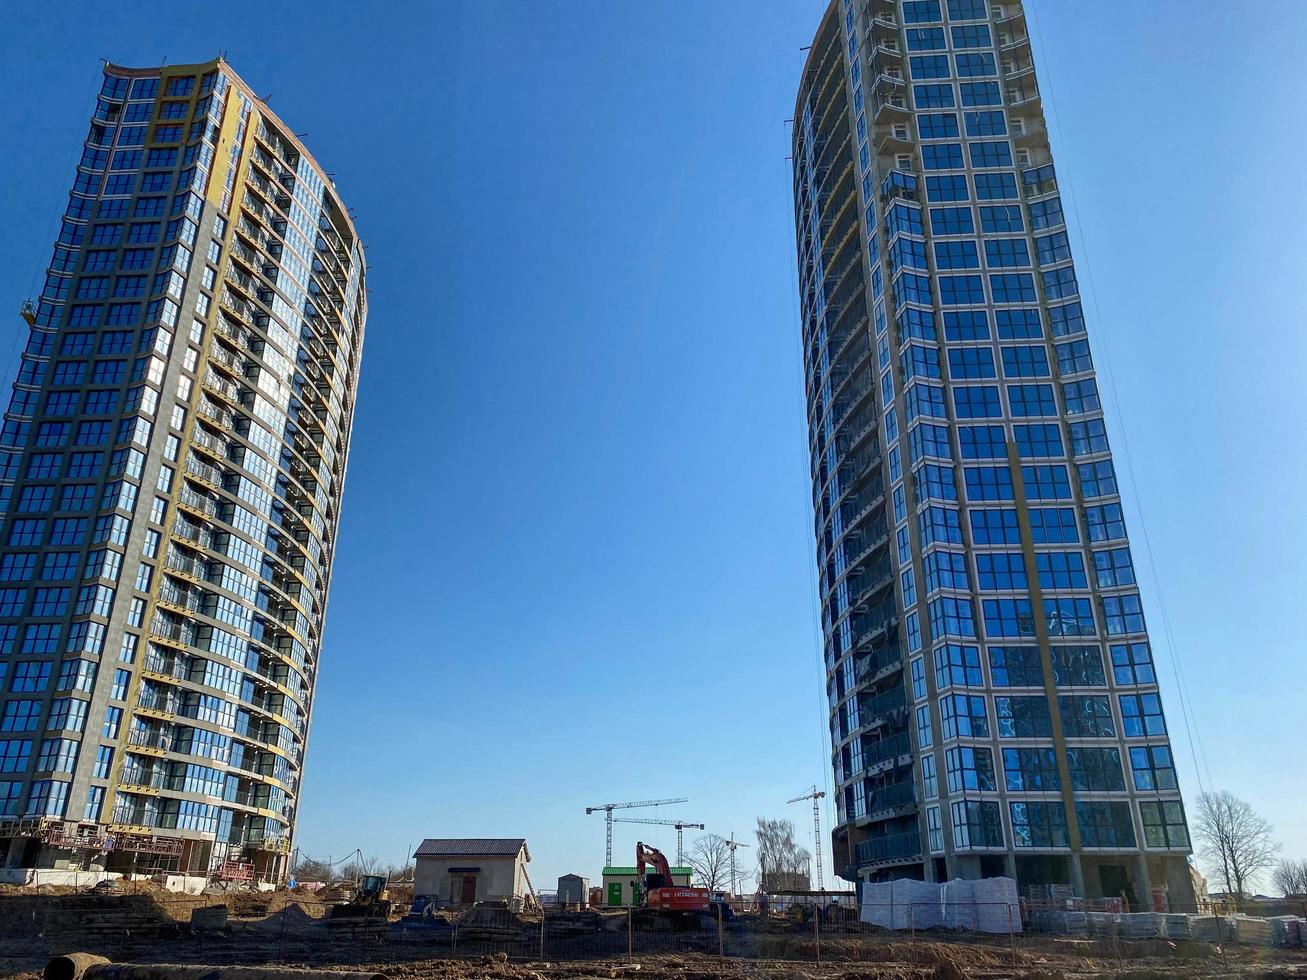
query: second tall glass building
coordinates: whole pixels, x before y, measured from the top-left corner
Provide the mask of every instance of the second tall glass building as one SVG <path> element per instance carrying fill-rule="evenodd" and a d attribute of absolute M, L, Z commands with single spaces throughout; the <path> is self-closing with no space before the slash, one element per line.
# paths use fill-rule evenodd
<path fill-rule="evenodd" d="M 1126 895 L 1136 907 L 1164 891 L 1172 908 L 1191 905 L 1190 846 L 1109 445 L 1023 8 L 1017 0 L 833 0 L 811 47 L 794 112 L 793 168 L 814 504 L 838 819 L 833 838 L 836 865 L 848 879 L 1015 876 L 1023 886 L 1060 883 L 1087 897 Z"/>

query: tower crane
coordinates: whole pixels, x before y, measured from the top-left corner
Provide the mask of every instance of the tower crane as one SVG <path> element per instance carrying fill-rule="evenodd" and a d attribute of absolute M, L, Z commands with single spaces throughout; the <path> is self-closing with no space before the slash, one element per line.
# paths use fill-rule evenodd
<path fill-rule="evenodd" d="M 814 822 L 814 838 L 816 869 L 816 882 L 818 891 L 824 890 L 822 859 L 822 841 L 820 831 L 820 800 L 826 796 L 825 791 L 818 790 L 815 783 L 809 792 L 786 802 L 790 804 L 812 799 Z"/>
<path fill-rule="evenodd" d="M 619 803 L 610 803 L 585 807 L 586 814 L 604 812 L 606 817 L 606 846 L 605 867 L 612 866 L 613 810 L 620 809 L 646 807 L 682 803 L 688 802 L 688 798 L 675 798 L 671 799 L 638 801 Z"/>
<path fill-rule="evenodd" d="M 750 845 L 740 842 L 735 841 L 733 830 L 730 838 L 720 838 L 725 845 L 729 847 L 730 855 L 731 895 L 737 895 L 737 878 L 736 849 L 742 847 L 749 849 Z"/>
<path fill-rule="evenodd" d="M 676 820 L 668 820 L 649 818 L 614 818 L 614 822 L 668 826 L 676 827 L 677 835 L 677 865 L 682 866 L 684 862 L 683 851 L 683 831 L 686 828 L 705 830 L 705 825 L 701 823 L 693 823 Z"/>

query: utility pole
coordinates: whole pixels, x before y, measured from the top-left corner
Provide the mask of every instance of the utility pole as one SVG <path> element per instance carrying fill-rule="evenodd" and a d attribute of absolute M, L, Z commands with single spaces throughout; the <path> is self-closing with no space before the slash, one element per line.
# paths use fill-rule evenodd
<path fill-rule="evenodd" d="M 614 822 L 668 826 L 676 827 L 677 835 L 677 865 L 682 867 L 684 863 L 683 852 L 683 832 L 684 828 L 699 829 L 705 829 L 705 825 L 701 823 L 692 823 L 675 820 L 667 820 L 647 818 L 614 818 Z"/>
<path fill-rule="evenodd" d="M 790 804 L 810 799 L 812 800 L 814 821 L 814 839 L 816 870 L 816 882 L 818 891 L 824 890 L 822 859 L 822 843 L 820 829 L 820 800 L 826 796 L 825 791 L 819 791 L 815 784 L 807 794 L 788 800 Z"/>
<path fill-rule="evenodd" d="M 673 798 L 675 799 L 652 800 L 604 804 L 585 808 L 586 815 L 598 812 L 604 812 L 606 817 L 606 841 L 605 866 L 612 866 L 613 809 L 622 809 L 664 805 L 688 802 L 688 798 Z"/>

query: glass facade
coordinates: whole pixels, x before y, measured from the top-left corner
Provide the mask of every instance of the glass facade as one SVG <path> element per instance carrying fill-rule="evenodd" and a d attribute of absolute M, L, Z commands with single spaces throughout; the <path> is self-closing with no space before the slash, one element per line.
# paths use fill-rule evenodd
<path fill-rule="evenodd" d="M 1022 5 L 1014 0 L 833 0 L 809 52 L 794 117 L 793 173 L 815 523 L 837 807 L 834 860 L 849 879 L 1014 875 L 1023 885 L 1065 883 L 1087 896 L 1126 894 L 1137 902 L 1163 886 L 1176 906 L 1192 900 L 1183 816 L 1062 207 Z"/>
<path fill-rule="evenodd" d="M 290 850 L 318 663 L 366 313 L 363 249 L 329 179 L 285 127 L 223 61 L 142 71 L 107 65 L 43 289 L 23 310 L 31 330 L 0 438 L 0 854 L 9 866 L 66 867 L 90 857 L 109 868 L 278 875 Z"/>

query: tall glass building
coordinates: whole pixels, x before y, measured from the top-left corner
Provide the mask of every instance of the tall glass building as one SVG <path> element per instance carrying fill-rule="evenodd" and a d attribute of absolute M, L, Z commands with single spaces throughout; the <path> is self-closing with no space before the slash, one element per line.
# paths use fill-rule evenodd
<path fill-rule="evenodd" d="M 1019 0 L 833 0 L 816 34 L 800 84 L 793 126 L 793 173 L 817 553 L 838 815 L 833 837 L 836 865 L 849 880 L 1015 876 L 1022 886 L 1064 884 L 1087 898 L 1125 894 L 1137 904 L 1164 887 L 1173 908 L 1191 904 L 1190 843 L 1122 510 L 1023 8 Z"/>
<path fill-rule="evenodd" d="M 22 309 L 30 331 L 0 440 L 0 859 L 7 867 L 131 869 L 273 877 L 283 872 L 294 830 L 348 450 L 366 311 L 363 253 L 352 222 L 328 177 L 287 127 L 222 61 L 145 70 L 107 65 L 42 292 Z"/>

